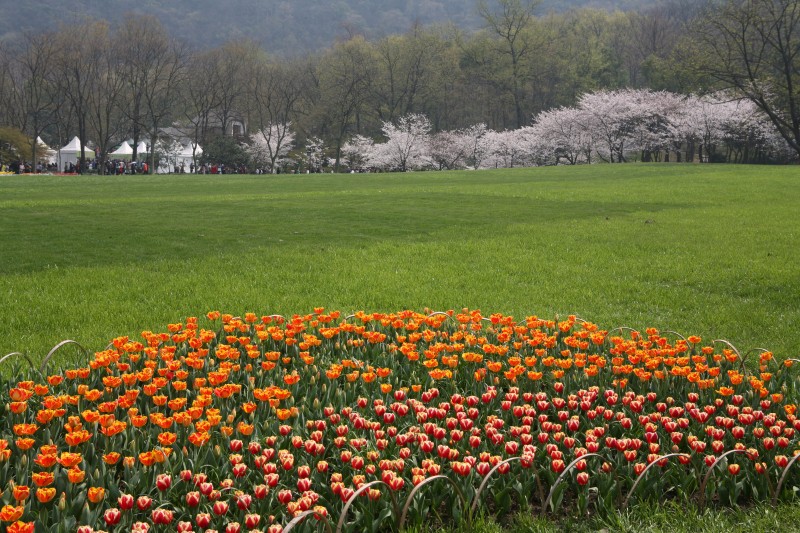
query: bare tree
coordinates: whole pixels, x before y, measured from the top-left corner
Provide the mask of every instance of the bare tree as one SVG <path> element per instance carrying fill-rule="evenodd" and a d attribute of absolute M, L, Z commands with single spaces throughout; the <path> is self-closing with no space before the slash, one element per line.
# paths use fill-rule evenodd
<path fill-rule="evenodd" d="M 286 154 L 284 148 L 292 145 L 294 133 L 290 126 L 295 117 L 303 95 L 302 80 L 302 70 L 288 64 L 262 61 L 255 68 L 250 78 L 250 87 L 248 92 L 251 102 L 249 106 L 251 118 L 250 123 L 255 126 L 251 130 L 258 130 L 254 135 L 264 146 L 268 147 L 268 167 L 272 173 L 276 171 L 278 159 Z"/>
<path fill-rule="evenodd" d="M 533 18 L 533 11 L 539 4 L 541 0 L 498 0 L 500 10 L 496 12 L 491 9 L 487 0 L 480 0 L 478 7 L 479 13 L 491 31 L 499 37 L 503 45 L 500 52 L 509 58 L 511 70 L 510 79 L 510 91 L 514 104 L 517 127 L 522 127 L 525 120 L 523 109 L 524 90 L 526 70 L 523 64 L 534 51 L 534 44 L 527 31 Z"/>
<path fill-rule="evenodd" d="M 22 83 L 15 92 L 19 95 L 20 111 L 21 115 L 20 128 L 32 137 L 32 154 L 33 164 L 36 165 L 38 146 L 37 140 L 46 129 L 55 123 L 58 109 L 63 101 L 53 82 L 53 74 L 56 63 L 57 52 L 56 41 L 52 33 L 30 33 L 23 36 L 23 47 L 17 58 L 18 69 Z"/>
<path fill-rule="evenodd" d="M 361 37 L 355 37 L 345 42 L 339 43 L 327 52 L 313 71 L 315 89 L 314 94 L 315 114 L 313 118 L 319 122 L 327 136 L 332 139 L 335 152 L 335 166 L 338 167 L 341 156 L 341 149 L 350 133 L 360 133 L 363 115 L 366 111 L 370 92 L 369 85 L 373 77 L 372 51 L 368 43 Z"/>
<path fill-rule="evenodd" d="M 98 63 L 94 78 L 91 80 L 87 103 L 89 131 L 98 151 L 98 172 L 104 175 L 107 157 L 116 142 L 120 140 L 120 134 L 125 131 L 125 123 L 122 103 L 125 84 L 121 62 L 112 44 L 110 36 L 106 35 L 98 38 L 97 44 L 100 49 L 96 55 Z"/>
<path fill-rule="evenodd" d="M 437 60 L 443 51 L 433 34 L 415 25 L 411 31 L 404 35 L 396 35 L 387 37 L 375 43 L 376 57 L 376 75 L 371 87 L 377 117 L 384 121 L 392 121 L 400 116 L 416 112 L 424 103 L 426 93 L 433 84 Z"/>
<path fill-rule="evenodd" d="M 245 41 L 229 42 L 211 52 L 209 56 L 212 70 L 211 74 L 218 97 L 218 104 L 215 109 L 214 119 L 218 122 L 223 134 L 227 133 L 231 121 L 243 119 L 249 77 L 253 75 L 259 60 L 263 53 L 253 41 Z M 241 131 L 242 136 L 247 132 Z"/>
<path fill-rule="evenodd" d="M 182 107 L 184 118 L 182 122 L 181 130 L 191 139 L 193 160 L 196 169 L 197 166 L 197 147 L 207 144 L 212 112 L 220 105 L 220 97 L 214 74 L 215 62 L 207 53 L 193 55 L 188 64 L 185 83 L 181 87 L 182 99 L 184 103 Z"/>
<path fill-rule="evenodd" d="M 780 134 L 796 153 L 800 154 L 800 100 L 797 93 L 800 88 L 800 0 L 725 0 L 714 3 L 713 10 L 700 19 L 697 28 L 698 38 L 708 51 L 707 60 L 702 67 L 726 87 L 734 89 L 754 103 L 765 112 Z"/>
<path fill-rule="evenodd" d="M 16 94 L 15 87 L 13 83 L 13 64 L 14 54 L 10 49 L 7 43 L 0 41 L 0 124 L 12 124 L 14 112 L 16 108 Z"/>
<path fill-rule="evenodd" d="M 137 146 L 143 133 L 147 135 L 150 146 L 150 170 L 154 172 L 155 152 L 154 147 L 158 139 L 159 129 L 171 114 L 178 95 L 178 90 L 183 79 L 187 54 L 183 45 L 171 38 L 158 20 L 153 16 L 129 15 L 115 36 L 115 47 L 121 60 L 126 89 L 124 110 L 130 124 L 134 145 L 133 158 L 137 157 Z"/>
<path fill-rule="evenodd" d="M 65 96 L 69 109 L 69 114 L 74 116 L 81 145 L 81 152 L 79 164 L 79 172 L 84 172 L 86 163 L 85 144 L 88 140 L 89 118 L 94 80 L 98 77 L 103 61 L 104 48 L 108 33 L 107 23 L 96 21 L 90 21 L 82 24 L 68 26 L 60 30 L 55 37 L 58 52 L 54 72 L 54 80 L 60 92 Z"/>

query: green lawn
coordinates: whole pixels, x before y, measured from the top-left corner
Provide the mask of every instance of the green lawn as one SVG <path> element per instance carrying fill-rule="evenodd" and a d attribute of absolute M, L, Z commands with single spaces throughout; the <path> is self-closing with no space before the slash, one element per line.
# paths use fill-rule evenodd
<path fill-rule="evenodd" d="M 800 196 L 798 167 L 633 164 L 467 172 L 348 175 L 59 177 L 2 176 L 0 189 L 0 354 L 18 350 L 39 358 L 61 339 L 70 338 L 99 350 L 114 336 L 131 335 L 213 309 L 236 313 L 304 313 L 318 306 L 345 311 L 372 310 L 475 308 L 522 317 L 575 314 L 609 328 L 624 325 L 639 328 L 649 326 L 729 340 L 744 350 L 763 345 L 782 357 L 800 355 Z"/>
<path fill-rule="evenodd" d="M 563 517 L 557 522 L 524 511 L 501 520 L 483 519 L 470 526 L 451 528 L 422 530 L 418 533 L 560 533 L 564 532 L 587 533 L 606 532 L 643 533 L 720 533 L 791 532 L 800 531 L 800 506 L 788 503 L 773 507 L 763 505 L 742 509 L 708 509 L 700 511 L 694 506 L 670 501 L 663 505 L 643 502 L 629 509 L 606 517 L 596 516 L 585 517 L 575 516 Z"/>

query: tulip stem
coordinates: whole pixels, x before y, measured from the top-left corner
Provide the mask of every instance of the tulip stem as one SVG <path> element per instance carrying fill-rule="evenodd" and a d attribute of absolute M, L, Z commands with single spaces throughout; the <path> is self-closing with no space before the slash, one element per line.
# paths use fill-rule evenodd
<path fill-rule="evenodd" d="M 708 480 L 713 473 L 717 465 L 725 458 L 729 455 L 737 453 L 744 453 L 749 454 L 748 450 L 734 449 L 726 452 L 719 456 L 709 468 L 699 488 L 699 507 L 701 511 L 704 509 L 705 503 L 705 491 Z"/>
<path fill-rule="evenodd" d="M 597 453 L 587 453 L 573 460 L 561 473 L 552 486 L 547 497 L 542 507 L 542 514 L 544 515 L 547 511 L 548 506 L 550 505 L 556 489 L 570 471 L 577 464 L 582 460 L 584 460 L 589 457 L 603 457 Z"/>

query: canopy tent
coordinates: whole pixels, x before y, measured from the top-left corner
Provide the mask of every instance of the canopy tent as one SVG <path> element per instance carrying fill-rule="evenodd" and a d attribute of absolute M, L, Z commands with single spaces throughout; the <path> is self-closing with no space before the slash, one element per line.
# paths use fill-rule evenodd
<path fill-rule="evenodd" d="M 112 159 L 130 159 L 133 153 L 133 149 L 127 141 L 123 141 L 123 143 L 115 150 L 108 155 Z"/>
<path fill-rule="evenodd" d="M 45 143 L 41 138 L 42 137 L 37 137 L 36 141 L 37 143 L 37 156 L 38 160 L 42 162 L 47 164 L 51 164 L 57 162 L 57 152 Z"/>
<path fill-rule="evenodd" d="M 70 142 L 59 150 L 58 155 L 60 168 L 64 169 L 70 163 L 76 165 L 81 156 L 81 141 L 76 135 Z M 85 156 L 88 159 L 93 159 L 95 155 L 94 151 L 84 146 Z"/>
<path fill-rule="evenodd" d="M 193 154 L 193 149 L 192 145 L 185 145 L 182 150 L 179 154 L 180 157 L 187 158 L 191 160 L 193 156 L 199 158 L 203 154 L 203 150 L 200 145 L 196 145 L 196 147 Z"/>
<path fill-rule="evenodd" d="M 138 145 L 137 146 L 137 156 L 141 154 L 149 154 L 149 150 L 146 143 L 144 141 L 140 141 Z"/>
<path fill-rule="evenodd" d="M 180 149 L 174 151 L 164 150 L 165 153 L 161 157 L 158 169 L 158 173 L 165 173 L 180 172 L 181 166 L 185 172 L 189 172 L 194 161 L 193 156 L 193 148 L 191 144 L 187 145 L 180 145 Z M 196 145 L 194 155 L 198 160 L 203 153 L 201 145 Z"/>

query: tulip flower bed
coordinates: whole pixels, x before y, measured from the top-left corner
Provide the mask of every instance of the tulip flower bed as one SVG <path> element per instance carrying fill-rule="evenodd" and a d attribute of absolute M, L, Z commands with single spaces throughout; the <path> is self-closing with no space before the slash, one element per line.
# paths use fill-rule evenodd
<path fill-rule="evenodd" d="M 82 367 L 42 374 L 16 366 L 14 379 L 0 381 L 4 401 L 0 406 L 0 518 L 7 531 L 252 531 L 329 530 L 366 531 L 398 529 L 432 519 L 468 521 L 479 512 L 504 513 L 525 500 L 545 513 L 612 511 L 638 499 L 673 498 L 722 505 L 793 498 L 800 474 L 791 468 L 798 455 L 797 376 L 791 360 L 778 362 L 764 349 L 742 355 L 728 342 L 621 328 L 609 331 L 571 316 L 563 321 L 481 314 L 477 311 L 438 313 L 359 313 L 347 317 L 318 308 L 311 314 L 291 317 L 246 315 L 240 318 L 215 312 L 168 326 L 165 332 L 142 332 L 142 339 L 117 338 Z"/>

